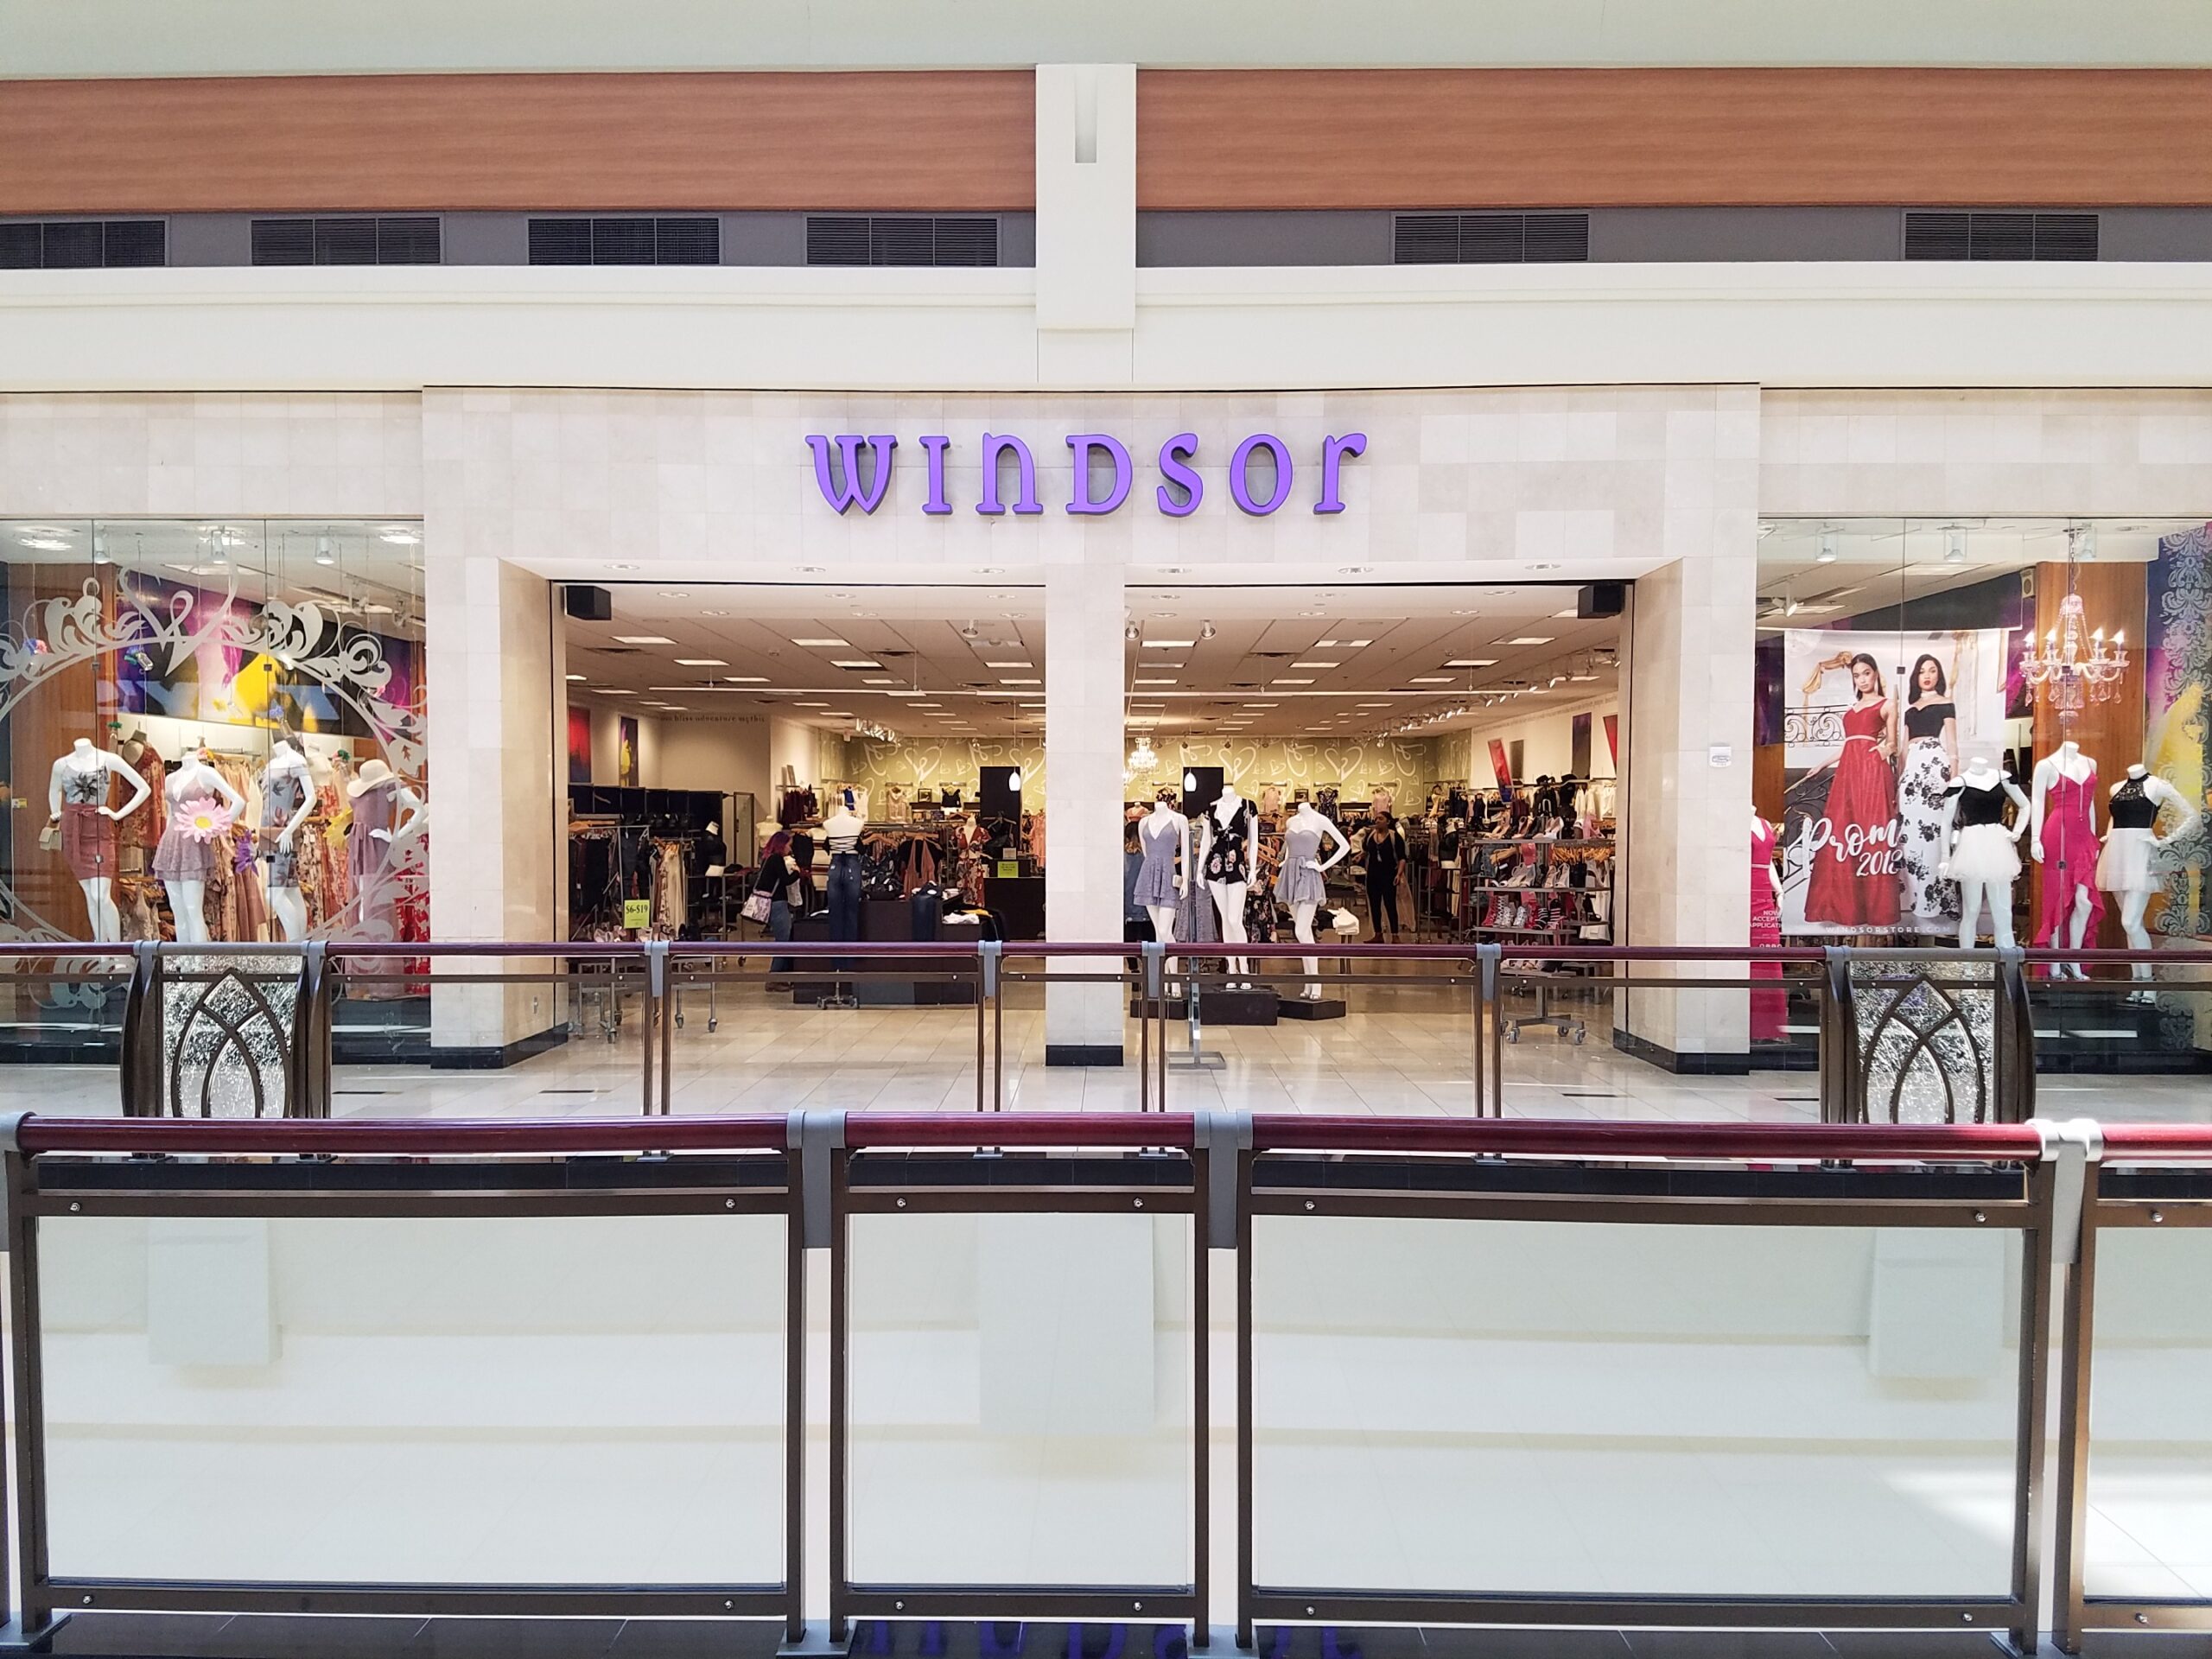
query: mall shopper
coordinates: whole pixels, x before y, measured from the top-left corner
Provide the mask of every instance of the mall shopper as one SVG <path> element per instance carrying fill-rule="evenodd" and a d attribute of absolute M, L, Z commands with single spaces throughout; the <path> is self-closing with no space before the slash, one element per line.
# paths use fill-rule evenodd
<path fill-rule="evenodd" d="M 1365 882 L 1374 938 L 1395 944 L 1401 925 L 1397 885 L 1406 861 L 1406 842 L 1389 811 L 1377 809 L 1362 838 Z M 1383 925 L 1386 913 L 1389 920 L 1387 932 Z"/>
<path fill-rule="evenodd" d="M 810 878 L 793 856 L 793 837 L 788 831 L 779 830 L 765 843 L 761 864 L 753 890 L 770 894 L 768 925 L 772 938 L 780 943 L 790 941 L 794 915 L 804 916 L 807 910 Z M 792 957 L 779 956 L 771 958 L 770 974 L 786 974 L 792 971 Z"/>

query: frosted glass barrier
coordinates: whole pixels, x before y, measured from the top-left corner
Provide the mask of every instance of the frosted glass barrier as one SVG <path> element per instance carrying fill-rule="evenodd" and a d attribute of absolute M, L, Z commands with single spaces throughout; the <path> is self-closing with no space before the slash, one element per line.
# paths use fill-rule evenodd
<path fill-rule="evenodd" d="M 2098 1234 L 2091 1391 L 2085 1588 L 2090 1595 L 2132 1599 L 2212 1599 L 2212 1228 L 2104 1230 Z"/>
<path fill-rule="evenodd" d="M 41 1224 L 41 1254 L 52 1568 L 57 1576 L 340 1582 L 734 1584 L 782 1579 L 785 1222 L 774 1216 L 466 1219 L 50 1219 Z"/>
<path fill-rule="evenodd" d="M 2002 1595 L 2009 1589 L 2016 1413 L 2019 1239 L 1986 1232 L 1259 1217 L 1255 1223 L 1255 1573 L 1262 1585 L 1427 1591 L 1732 1595 Z"/>
<path fill-rule="evenodd" d="M 1192 1580 L 1191 1223 L 1185 1215 L 855 1216 L 851 1222 L 850 1577 L 869 1584 L 1186 1584 Z"/>

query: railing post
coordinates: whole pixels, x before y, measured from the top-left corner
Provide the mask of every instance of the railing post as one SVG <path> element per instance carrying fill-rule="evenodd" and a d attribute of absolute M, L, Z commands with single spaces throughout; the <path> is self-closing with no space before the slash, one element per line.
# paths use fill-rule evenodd
<path fill-rule="evenodd" d="M 1820 1025 L 1821 1119 L 1823 1123 L 1841 1124 L 1860 1122 L 1864 1116 L 1859 1084 L 1864 1081 L 1859 1056 L 1855 995 L 1850 974 L 1853 952 L 1847 947 L 1829 946 L 1823 949 L 1821 1015 Z"/>
<path fill-rule="evenodd" d="M 1476 1116 L 1502 1116 L 1503 1054 L 1489 1046 L 1493 1034 L 1502 1030 L 1498 997 L 1503 946 L 1498 941 L 1479 943 L 1476 948 L 1477 968 L 1474 1014 L 1475 1018 L 1473 1080 L 1476 1092 Z M 1495 1064 L 1485 1065 L 1486 1052 Z"/>
<path fill-rule="evenodd" d="M 2031 1002 L 2023 949 L 2016 945 L 1999 950 L 1993 990 L 1996 1093 L 2000 1122 L 2025 1122 L 2035 1116 L 2037 1090 L 2035 1035 Z"/>
<path fill-rule="evenodd" d="M 1140 942 L 1138 1001 L 1140 1033 L 1140 1110 L 1152 1109 L 1152 1024 L 1163 1005 L 1165 944 L 1156 939 Z M 1163 1096 L 1156 1109 L 1165 1112 L 1164 1074 L 1161 1082 Z M 1163 1015 L 1160 1042 L 1165 1047 L 1166 1035 Z"/>
<path fill-rule="evenodd" d="M 793 1230 L 786 1247 L 796 1265 L 788 1265 L 791 1299 L 785 1434 L 787 1503 L 785 1642 L 780 1652 L 792 1659 L 823 1659 L 848 1651 L 850 1639 L 838 1615 L 844 1575 L 847 1462 L 847 1257 L 841 1192 L 846 1143 L 846 1113 L 841 1108 L 791 1111 L 786 1121 L 787 1179 L 791 1193 Z M 810 1628 L 804 1614 L 805 1351 L 804 1253 L 817 1249 L 829 1251 L 830 1479 L 828 1492 L 828 1567 L 830 1576 L 831 1623 L 826 1629 Z"/>
<path fill-rule="evenodd" d="M 59 1623 L 48 1599 L 48 1501 L 45 1472 L 41 1306 L 38 1281 L 38 1224 L 29 1205 L 32 1173 L 17 1141 L 21 1125 L 32 1114 L 18 1110 L 0 1116 L 0 1179 L 4 1179 L 13 1420 L 12 1467 L 16 1523 L 14 1539 L 12 1617 L 0 1632 L 0 1651 L 42 1651 Z M 0 1516 L 0 1543 L 6 1538 L 4 1516 Z"/>
<path fill-rule="evenodd" d="M 127 1116 L 162 1116 L 166 1109 L 161 1100 L 162 1001 L 161 946 L 157 941 L 139 941 L 133 944 L 131 976 L 128 987 L 119 1042 L 118 1084 L 122 1114 Z"/>
<path fill-rule="evenodd" d="M 2078 1119 L 2055 1124 L 2038 1120 L 2032 1124 L 2044 1138 L 2046 1156 L 2057 1158 L 2052 1206 L 2050 1255 L 2056 1269 L 2064 1274 L 2055 1356 L 2058 1383 L 2056 1470 L 2052 1494 L 2053 1556 L 2045 1577 L 2052 1586 L 2052 1643 L 2064 1653 L 2078 1653 L 2083 1628 L 2088 1506 L 2087 1487 L 2098 1202 L 2103 1149 L 2102 1128 L 2093 1120 Z"/>
<path fill-rule="evenodd" d="M 654 1021 L 666 988 L 667 942 L 646 941 L 643 947 L 645 970 L 642 997 L 641 1062 L 642 1069 L 641 1115 L 656 1115 L 654 1048 L 658 1037 Z M 619 988 L 613 994 L 619 998 Z"/>
<path fill-rule="evenodd" d="M 330 1116 L 330 1030 L 327 982 L 326 944 L 321 941 L 307 941 L 302 946 L 300 969 L 295 995 L 284 1115 L 289 1116 L 325 1118 Z"/>
<path fill-rule="evenodd" d="M 1001 965 L 1004 943 L 999 940 L 980 940 L 978 945 L 981 979 L 979 995 L 988 999 L 991 1011 L 992 1042 L 991 1067 L 991 1111 L 997 1112 L 1003 1110 L 1003 1017 Z"/>

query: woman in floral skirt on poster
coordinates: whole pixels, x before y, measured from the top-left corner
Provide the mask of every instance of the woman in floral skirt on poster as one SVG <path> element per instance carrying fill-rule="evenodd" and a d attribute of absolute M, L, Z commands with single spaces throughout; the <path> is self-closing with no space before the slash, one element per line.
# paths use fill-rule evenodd
<path fill-rule="evenodd" d="M 1909 701 L 1902 718 L 1906 746 L 1899 778 L 1897 858 L 1904 925 L 1921 932 L 1948 933 L 1955 931 L 1960 899 L 1957 883 L 1937 876 L 1945 856 L 1944 836 L 1949 804 L 1945 787 L 1958 768 L 1956 709 L 1942 666 L 1935 656 L 1923 653 L 1914 663 L 1909 682 Z"/>

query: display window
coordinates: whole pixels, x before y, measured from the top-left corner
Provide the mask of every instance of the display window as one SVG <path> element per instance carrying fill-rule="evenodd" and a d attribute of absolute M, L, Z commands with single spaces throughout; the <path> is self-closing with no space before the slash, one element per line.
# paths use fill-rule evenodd
<path fill-rule="evenodd" d="M 2202 941 L 2209 927 L 2203 889 L 2209 736 L 2202 702 L 2212 666 L 2202 646 L 2207 531 L 2194 522 L 2026 518 L 1783 519 L 1762 524 L 1751 874 L 1754 942 L 2152 948 L 2160 939 Z M 2109 1018 L 2075 1018 L 2045 1037 L 2046 1053 L 2063 1053 L 2069 1037 L 2147 1050 L 2187 1047 L 2194 1012 L 2177 996 L 2161 1019 L 2151 969 L 2140 966 L 2113 988 Z M 1754 997 L 1755 1042 L 1807 1038 L 1772 998 Z"/>
<path fill-rule="evenodd" d="M 420 526 L 409 521 L 0 520 L 0 563 L 9 626 L 0 642 L 0 766 L 8 810 L 0 827 L 0 928 L 10 939 L 285 943 L 311 938 L 410 942 L 427 938 L 428 817 Z"/>

